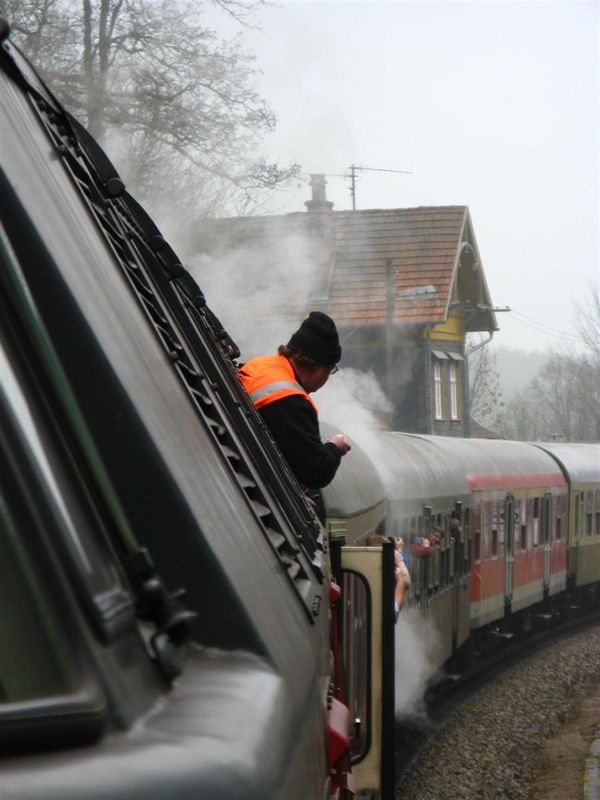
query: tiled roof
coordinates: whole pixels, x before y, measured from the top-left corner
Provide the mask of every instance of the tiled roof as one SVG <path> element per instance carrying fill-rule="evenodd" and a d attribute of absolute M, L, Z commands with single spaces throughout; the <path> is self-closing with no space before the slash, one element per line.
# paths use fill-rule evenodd
<path fill-rule="evenodd" d="M 389 296 L 393 323 L 397 325 L 418 325 L 444 322 L 447 318 L 451 293 L 462 245 L 471 226 L 467 206 L 446 206 L 402 209 L 315 212 L 300 212 L 281 216 L 239 218 L 206 222 L 200 234 L 201 246 L 211 251 L 240 247 L 249 248 L 260 258 L 265 273 L 282 258 L 280 243 L 283 236 L 298 236 L 307 241 L 311 259 L 319 265 L 309 304 L 329 312 L 340 326 L 380 325 L 385 323 Z"/>
<path fill-rule="evenodd" d="M 467 210 L 464 206 L 450 207 L 334 212 L 334 265 L 330 281 L 328 307 L 339 324 L 383 324 L 386 319 L 388 285 L 386 275 L 390 271 L 390 289 L 393 300 L 393 323 L 398 324 L 419 324 L 444 321 Z"/>

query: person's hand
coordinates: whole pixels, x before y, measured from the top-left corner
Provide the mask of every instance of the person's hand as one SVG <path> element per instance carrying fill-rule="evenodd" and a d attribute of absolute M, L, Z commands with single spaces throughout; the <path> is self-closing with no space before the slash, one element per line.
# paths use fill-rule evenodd
<path fill-rule="evenodd" d="M 347 437 L 345 433 L 340 433 L 330 437 L 327 441 L 334 444 L 341 452 L 342 455 L 348 452 L 352 448 L 348 442 Z"/>

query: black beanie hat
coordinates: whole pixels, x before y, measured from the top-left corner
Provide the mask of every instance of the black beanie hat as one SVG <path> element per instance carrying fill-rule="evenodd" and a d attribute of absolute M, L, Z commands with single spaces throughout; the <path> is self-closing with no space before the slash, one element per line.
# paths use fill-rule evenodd
<path fill-rule="evenodd" d="M 292 336 L 287 347 L 311 359 L 321 365 L 336 364 L 341 358 L 342 352 L 335 323 L 329 316 L 321 312 L 313 311 L 302 323 L 300 327 Z"/>

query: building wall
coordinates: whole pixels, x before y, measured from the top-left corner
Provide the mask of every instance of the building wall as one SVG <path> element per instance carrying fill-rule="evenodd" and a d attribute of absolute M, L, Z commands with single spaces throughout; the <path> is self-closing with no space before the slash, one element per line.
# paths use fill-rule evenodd
<path fill-rule="evenodd" d="M 344 342 L 344 330 L 340 330 L 343 347 L 342 368 L 353 368 L 374 375 L 386 397 L 390 400 L 392 411 L 383 421 L 390 429 L 416 433 L 469 437 L 470 427 L 468 416 L 468 388 L 466 362 L 451 359 L 450 352 L 462 357 L 463 347 L 462 342 L 450 341 L 430 341 L 423 338 L 421 332 L 397 334 L 389 345 L 383 328 L 352 332 L 352 337 Z M 459 412 L 458 419 L 451 419 L 452 397 L 450 377 L 451 365 L 455 367 L 459 381 L 458 390 Z M 436 360 L 441 366 L 442 419 L 436 419 L 436 405 L 434 373 Z M 436 358 L 434 352 L 444 357 Z"/>

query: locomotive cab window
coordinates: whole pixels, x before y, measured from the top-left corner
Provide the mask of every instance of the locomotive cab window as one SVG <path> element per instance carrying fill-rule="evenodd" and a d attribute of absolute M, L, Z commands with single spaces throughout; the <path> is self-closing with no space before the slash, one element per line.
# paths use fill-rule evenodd
<path fill-rule="evenodd" d="M 71 560 L 75 579 L 97 625 L 103 628 L 103 635 L 110 635 L 124 624 L 129 625 L 132 619 L 132 606 L 120 575 L 112 558 L 98 540 L 97 534 L 103 531 L 103 524 L 91 499 L 90 493 L 80 474 L 75 457 L 63 439 L 53 433 L 53 425 L 45 409 L 39 409 L 27 398 L 40 395 L 24 389 L 28 382 L 8 367 L 8 354 L 0 348 L 0 355 L 7 367 L 4 372 L 5 412 L 10 419 L 7 423 L 15 438 L 12 448 L 22 452 L 21 470 L 33 470 L 37 478 L 28 481 L 23 473 L 22 486 L 30 485 L 44 496 L 44 500 L 34 496 L 29 501 L 32 506 L 48 503 L 60 531 L 57 541 Z"/>
<path fill-rule="evenodd" d="M 96 739 L 104 727 L 105 703 L 102 690 L 85 665 L 86 657 L 76 626 L 65 606 L 63 579 L 44 546 L 44 538 L 54 527 L 41 502 L 31 503 L 31 484 L 24 490 L 13 468 L 17 453 L 3 435 L 0 439 L 0 466 L 3 476 L 3 496 L 0 502 L 0 647 L 2 666 L 0 681 L 0 748 L 29 749 L 41 743 L 60 740 L 67 743 L 80 744 Z M 55 726 L 58 718 L 61 722 L 59 735 Z"/>

